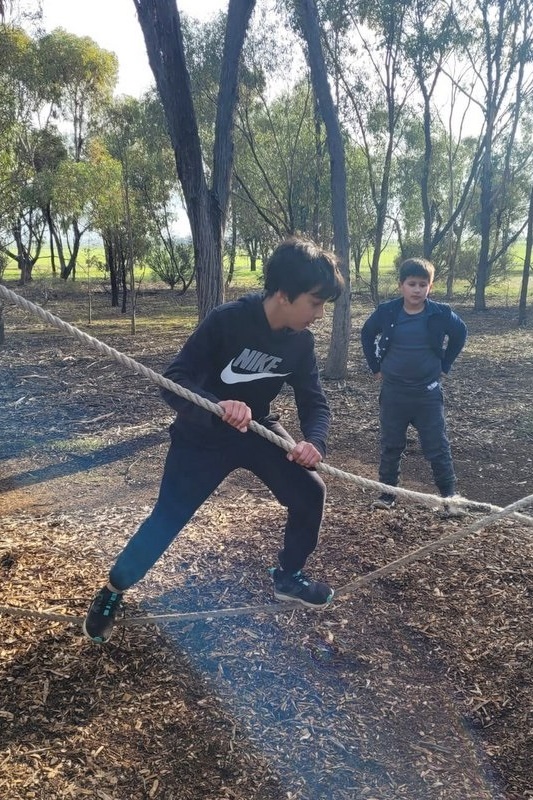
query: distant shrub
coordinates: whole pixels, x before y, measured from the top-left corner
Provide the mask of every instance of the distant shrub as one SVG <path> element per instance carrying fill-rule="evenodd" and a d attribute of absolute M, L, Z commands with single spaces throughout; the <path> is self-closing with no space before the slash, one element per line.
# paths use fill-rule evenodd
<path fill-rule="evenodd" d="M 160 245 L 152 247 L 146 258 L 146 263 L 155 275 L 173 290 L 179 284 L 182 291 L 186 291 L 194 278 L 194 257 L 192 245 L 175 241 L 167 242 L 167 246 Z"/>

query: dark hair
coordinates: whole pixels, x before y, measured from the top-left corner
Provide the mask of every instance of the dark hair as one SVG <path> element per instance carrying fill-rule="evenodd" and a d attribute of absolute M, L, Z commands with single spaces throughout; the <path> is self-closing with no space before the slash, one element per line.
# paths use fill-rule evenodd
<path fill-rule="evenodd" d="M 299 295 L 311 291 L 316 297 L 326 300 L 336 300 L 340 295 L 344 287 L 344 280 L 338 268 L 338 258 L 332 253 L 322 249 L 313 241 L 291 237 L 280 243 L 275 249 L 264 267 L 264 286 L 266 295 L 270 296 L 281 289 L 292 303 Z"/>
<path fill-rule="evenodd" d="M 401 265 L 399 271 L 399 280 L 401 284 L 409 277 L 418 277 L 427 279 L 430 284 L 433 283 L 435 273 L 435 269 L 432 263 L 428 260 L 421 258 L 407 258 Z"/>

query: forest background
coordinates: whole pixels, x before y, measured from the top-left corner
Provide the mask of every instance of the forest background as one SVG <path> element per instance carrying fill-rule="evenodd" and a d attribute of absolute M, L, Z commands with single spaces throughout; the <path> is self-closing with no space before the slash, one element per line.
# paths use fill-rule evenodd
<path fill-rule="evenodd" d="M 96 279 L 110 286 L 111 304 L 131 313 L 135 329 L 135 299 L 141 282 L 153 275 L 180 293 L 197 286 L 199 318 L 220 302 L 237 269 L 240 283 L 261 283 L 257 270 L 279 239 L 298 232 L 340 252 L 351 294 L 364 294 L 376 303 L 394 290 L 396 263 L 410 254 L 428 257 L 436 264 L 438 293 L 448 301 L 458 294 L 482 312 L 493 295 L 517 306 L 518 322 L 526 325 L 533 222 L 532 119 L 532 1 L 505 3 L 480 0 L 473 5 L 436 0 L 389 2 L 234 0 L 204 23 L 179 13 L 172 1 L 134 0 L 157 86 L 139 97 L 117 95 L 118 58 L 89 39 L 58 29 L 46 33 L 42 27 L 42 8 L 2 2 L 3 20 L 0 30 L 0 277 L 25 284 L 38 275 L 41 280 Z M 319 53 L 336 122 L 333 128 L 313 65 L 313 24 L 320 35 Z M 326 359 L 326 372 L 338 378 L 346 368 L 347 350 L 340 346 L 341 359 Z M 167 74 L 154 60 L 156 49 L 183 63 Z M 194 202 L 194 186 L 207 197 L 207 212 Z M 182 234 L 185 207 L 193 237 Z M 340 134 L 341 150 L 331 151 L 336 129 Z M 344 336 L 347 326 L 333 327 L 332 338 Z"/>

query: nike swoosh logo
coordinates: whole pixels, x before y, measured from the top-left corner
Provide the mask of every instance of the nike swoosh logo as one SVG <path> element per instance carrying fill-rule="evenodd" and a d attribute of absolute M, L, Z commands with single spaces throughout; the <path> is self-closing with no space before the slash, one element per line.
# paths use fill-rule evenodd
<path fill-rule="evenodd" d="M 287 376 L 292 373 L 269 373 L 265 372 L 255 373 L 245 373 L 247 374 L 233 372 L 232 362 L 231 360 L 228 365 L 225 367 L 220 376 L 222 381 L 227 384 L 234 384 L 244 382 L 249 382 L 259 380 L 266 378 L 278 378 Z"/>

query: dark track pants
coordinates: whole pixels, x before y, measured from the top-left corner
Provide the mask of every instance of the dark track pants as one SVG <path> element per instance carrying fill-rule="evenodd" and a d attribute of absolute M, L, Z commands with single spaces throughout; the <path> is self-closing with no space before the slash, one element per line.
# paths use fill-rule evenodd
<path fill-rule="evenodd" d="M 322 519 L 326 493 L 324 482 L 316 472 L 307 470 L 287 459 L 285 451 L 254 432 L 241 433 L 233 430 L 226 432 L 222 446 L 205 445 L 189 441 L 172 429 L 170 449 L 167 456 L 158 499 L 150 515 L 140 526 L 119 556 L 110 573 L 110 582 L 116 589 L 124 591 L 142 578 L 171 544 L 174 538 L 208 497 L 233 470 L 241 468 L 247 469 L 261 479 L 288 512 L 283 547 L 279 554 L 280 566 L 289 571 L 297 571 L 303 567 L 308 557 L 316 548 Z M 292 442 L 292 437 L 276 422 L 270 427 L 275 433 Z"/>
<path fill-rule="evenodd" d="M 392 486 L 398 485 L 401 458 L 407 444 L 406 433 L 410 423 L 417 430 L 424 457 L 430 462 L 435 483 L 442 496 L 450 496 L 455 492 L 456 482 L 450 446 L 447 438 L 442 387 L 439 385 L 431 390 L 412 390 L 384 383 L 381 388 L 380 403 L 381 454 L 379 472 L 380 481 Z"/>

